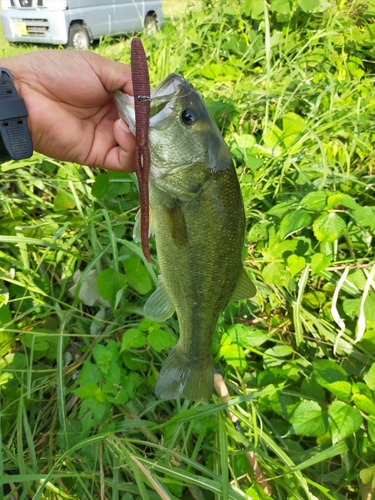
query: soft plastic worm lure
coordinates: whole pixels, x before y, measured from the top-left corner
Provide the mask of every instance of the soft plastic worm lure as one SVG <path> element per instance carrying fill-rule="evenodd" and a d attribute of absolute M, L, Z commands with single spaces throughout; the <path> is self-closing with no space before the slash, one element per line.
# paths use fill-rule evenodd
<path fill-rule="evenodd" d="M 139 185 L 141 214 L 141 242 L 143 253 L 149 263 L 151 261 L 148 239 L 149 215 L 149 203 L 148 180 L 150 168 L 150 153 L 148 143 L 148 136 L 150 116 L 150 85 L 148 69 L 146 57 L 143 45 L 139 38 L 133 38 L 131 45 L 131 66 L 134 95 L 135 120 L 136 134 L 135 161 L 135 167 Z"/>

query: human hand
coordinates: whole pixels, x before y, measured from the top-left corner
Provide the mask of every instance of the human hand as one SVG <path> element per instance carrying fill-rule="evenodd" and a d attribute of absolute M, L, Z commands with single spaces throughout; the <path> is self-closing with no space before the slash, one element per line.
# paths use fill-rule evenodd
<path fill-rule="evenodd" d="M 124 121 L 118 119 L 118 112 L 111 93 L 117 88 L 132 95 L 131 71 L 129 66 L 104 58 L 93 52 L 81 51 L 43 50 L 0 60 L 0 64 L 12 71 L 15 85 L 20 96 L 24 99 L 29 115 L 27 119 L 33 142 L 34 150 L 56 159 L 75 162 L 84 165 L 101 167 L 112 170 L 127 171 L 134 171 L 134 156 L 135 140 Z"/>

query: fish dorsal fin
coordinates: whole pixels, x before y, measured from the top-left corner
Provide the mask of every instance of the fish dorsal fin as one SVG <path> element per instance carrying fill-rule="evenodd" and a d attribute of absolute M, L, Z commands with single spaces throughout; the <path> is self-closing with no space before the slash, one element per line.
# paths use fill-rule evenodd
<path fill-rule="evenodd" d="M 149 298 L 146 303 L 144 307 L 144 314 L 152 320 L 158 322 L 162 322 L 171 317 L 175 310 L 175 309 L 169 298 L 163 279 L 161 275 L 159 275 L 158 280 L 158 284 L 157 288 L 153 294 Z"/>
<path fill-rule="evenodd" d="M 249 278 L 246 273 L 244 269 L 243 269 L 234 291 L 230 299 L 230 302 L 234 302 L 236 301 L 253 297 L 256 293 L 256 289 L 254 284 Z"/>
<path fill-rule="evenodd" d="M 133 239 L 136 243 L 140 243 L 141 241 L 141 223 L 140 225 L 141 217 L 141 212 L 142 211 L 138 210 L 135 219 L 135 221 L 133 229 Z M 149 237 L 155 234 L 154 223 L 153 213 L 150 207 L 149 216 L 149 228 L 148 235 Z"/>

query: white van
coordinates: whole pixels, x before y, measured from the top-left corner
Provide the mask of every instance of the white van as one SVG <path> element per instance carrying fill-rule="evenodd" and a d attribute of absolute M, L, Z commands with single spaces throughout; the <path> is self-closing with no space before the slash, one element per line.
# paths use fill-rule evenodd
<path fill-rule="evenodd" d="M 87 49 L 92 41 L 106 35 L 114 35 L 139 31 L 145 28 L 149 30 L 157 30 L 163 20 L 162 1 L 152 0 L 1 0 L 1 13 L 4 35 L 8 41 L 17 42 L 61 44 L 78 49 Z"/>

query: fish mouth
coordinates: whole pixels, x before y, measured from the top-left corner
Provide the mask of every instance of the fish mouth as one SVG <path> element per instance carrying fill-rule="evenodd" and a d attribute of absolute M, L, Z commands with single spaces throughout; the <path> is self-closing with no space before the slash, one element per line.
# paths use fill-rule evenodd
<path fill-rule="evenodd" d="M 135 96 L 137 97 L 130 96 L 118 90 L 114 92 L 114 97 L 121 116 L 128 125 L 131 132 L 135 136 L 135 120 L 134 99 L 150 99 L 150 128 L 159 130 L 167 128 L 173 122 L 175 115 L 174 104 L 177 98 L 187 94 L 195 89 L 180 75 L 176 73 L 172 73 L 155 89 L 151 89 L 151 97 Z"/>

